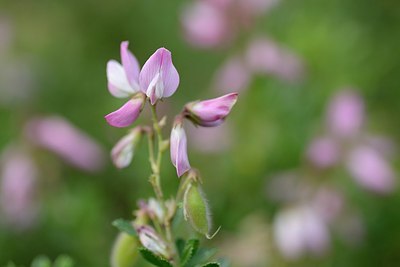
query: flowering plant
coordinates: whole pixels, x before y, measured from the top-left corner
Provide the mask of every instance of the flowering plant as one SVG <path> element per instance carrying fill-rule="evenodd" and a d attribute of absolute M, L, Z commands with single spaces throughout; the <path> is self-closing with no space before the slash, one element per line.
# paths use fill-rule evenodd
<path fill-rule="evenodd" d="M 111 153 L 114 164 L 119 168 L 127 167 L 132 160 L 136 146 L 145 135 L 148 141 L 149 161 L 151 168 L 151 174 L 149 180 L 154 190 L 155 198 L 139 201 L 138 208 L 134 213 L 134 220 L 117 219 L 113 224 L 121 231 L 115 243 L 111 257 L 111 263 L 113 267 L 121 267 L 132 266 L 136 260 L 137 249 L 144 259 L 156 266 L 221 266 L 222 262 L 214 261 L 208 262 L 213 255 L 212 251 L 204 249 L 199 249 L 199 240 L 195 239 L 186 240 L 175 237 L 172 224 L 177 223 L 182 216 L 191 225 L 194 230 L 208 238 L 212 238 L 218 231 L 213 232 L 209 206 L 202 188 L 202 180 L 198 171 L 192 168 L 189 162 L 187 151 L 187 139 L 184 127 L 185 118 L 200 127 L 212 127 L 220 125 L 226 119 L 237 100 L 238 94 L 232 93 L 213 99 L 188 103 L 174 120 L 169 140 L 164 138 L 162 130 L 167 124 L 167 117 L 159 119 L 156 109 L 162 99 L 172 96 L 179 86 L 179 75 L 172 61 L 171 52 L 164 48 L 158 49 L 146 62 L 141 70 L 138 62 L 134 55 L 128 49 L 128 42 L 121 42 L 121 64 L 114 60 L 110 60 L 107 65 L 108 89 L 112 95 L 119 98 L 130 97 L 128 101 L 119 109 L 105 116 L 108 123 L 115 127 L 126 127 L 132 125 L 139 116 L 148 100 L 152 115 L 152 126 L 140 125 L 130 130 L 114 147 Z M 169 146 L 171 160 L 181 181 L 175 198 L 165 199 L 161 183 L 161 164 L 163 155 Z"/>

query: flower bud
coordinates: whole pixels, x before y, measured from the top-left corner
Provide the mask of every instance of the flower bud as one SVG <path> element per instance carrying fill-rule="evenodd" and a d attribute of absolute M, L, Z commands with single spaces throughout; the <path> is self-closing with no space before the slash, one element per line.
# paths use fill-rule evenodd
<path fill-rule="evenodd" d="M 117 237 L 114 243 L 111 254 L 111 267 L 133 267 L 137 259 L 138 255 L 137 249 L 138 245 L 138 240 L 134 237 L 127 234 L 123 232 L 120 232 Z"/>
<path fill-rule="evenodd" d="M 111 156 L 113 162 L 117 168 L 124 168 L 128 166 L 131 162 L 133 157 L 135 148 L 140 140 L 142 135 L 142 129 L 139 127 L 137 127 L 132 130 L 125 136 L 117 142 L 117 143 L 113 148 L 111 152 Z"/>
<path fill-rule="evenodd" d="M 202 190 L 198 183 L 193 182 L 188 185 L 184 195 L 183 204 L 183 209 L 185 220 L 189 221 L 192 227 L 198 232 L 208 236 L 212 226 L 210 210 L 206 199 Z"/>
<path fill-rule="evenodd" d="M 205 127 L 213 127 L 222 124 L 225 119 L 229 114 L 234 104 L 236 103 L 238 95 L 237 93 L 231 93 L 226 95 L 213 99 L 202 101 L 191 102 L 185 106 L 185 114 L 187 118 L 197 125 Z"/>
<path fill-rule="evenodd" d="M 178 119 L 175 123 L 171 133 L 170 142 L 170 152 L 172 164 L 176 167 L 178 177 L 182 176 L 186 172 L 191 168 L 188 158 L 187 151 L 187 141 L 186 134 L 182 126 L 182 122 Z"/>
<path fill-rule="evenodd" d="M 159 236 L 157 234 L 154 229 L 150 226 L 142 226 L 135 230 L 137 230 L 141 244 L 146 248 L 156 254 L 162 256 L 169 259 L 169 255 L 166 242 Z"/>

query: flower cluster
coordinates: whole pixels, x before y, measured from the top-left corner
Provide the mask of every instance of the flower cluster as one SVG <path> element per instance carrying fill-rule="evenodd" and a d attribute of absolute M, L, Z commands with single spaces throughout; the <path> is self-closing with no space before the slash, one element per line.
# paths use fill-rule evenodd
<path fill-rule="evenodd" d="M 202 182 L 198 171 L 191 167 L 187 151 L 187 138 L 184 126 L 185 119 L 199 127 L 215 127 L 222 124 L 237 101 L 238 93 L 232 93 L 213 99 L 191 102 L 185 105 L 180 113 L 175 116 L 169 140 L 162 137 L 162 128 L 166 126 L 167 118 L 158 119 L 156 107 L 162 99 L 172 96 L 179 86 L 179 75 L 172 61 L 171 52 L 164 48 L 160 48 L 147 60 L 142 69 L 134 55 L 128 49 L 128 41 L 120 43 L 121 64 L 114 60 L 110 60 L 107 65 L 108 89 L 112 95 L 119 98 L 128 97 L 129 99 L 121 108 L 105 116 L 106 121 L 113 127 L 127 127 L 134 123 L 148 102 L 152 113 L 152 126 L 139 125 L 132 128 L 114 147 L 111 152 L 113 162 L 117 168 L 125 168 L 131 163 L 137 146 L 143 136 L 147 136 L 149 148 L 149 160 L 152 172 L 149 180 L 154 190 L 156 198 L 151 198 L 147 201 L 139 201 L 139 209 L 135 211 L 135 218 L 131 224 L 139 240 L 131 240 L 125 235 L 120 235 L 116 242 L 112 256 L 112 266 L 120 266 L 117 264 L 124 242 L 139 242 L 146 250 L 144 257 L 149 253 L 171 264 L 175 265 L 178 261 L 178 254 L 170 224 L 178 211 L 178 203 L 182 202 L 183 216 L 196 231 L 210 238 L 212 228 L 210 214 L 210 210 L 201 186 Z M 165 200 L 160 181 L 162 155 L 169 145 L 171 162 L 176 169 L 177 177 L 182 177 L 176 198 Z"/>

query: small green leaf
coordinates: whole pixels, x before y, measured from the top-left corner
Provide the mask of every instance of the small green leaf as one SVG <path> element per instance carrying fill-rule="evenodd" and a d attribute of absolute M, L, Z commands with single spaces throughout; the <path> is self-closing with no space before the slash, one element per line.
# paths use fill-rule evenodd
<path fill-rule="evenodd" d="M 53 267 L 72 267 L 74 266 L 74 262 L 70 257 L 63 255 L 59 256 L 59 258 L 58 256 L 53 265 Z"/>
<path fill-rule="evenodd" d="M 47 257 L 43 256 L 39 256 L 35 258 L 31 265 L 31 267 L 51 267 L 51 262 Z"/>
<path fill-rule="evenodd" d="M 141 247 L 140 246 L 139 251 L 143 257 L 145 259 L 149 262 L 156 266 L 161 267 L 173 267 L 170 262 L 166 259 L 155 254 L 149 250 L 143 247 Z"/>
<path fill-rule="evenodd" d="M 208 263 L 207 263 L 201 266 L 202 267 L 220 267 L 220 264 L 216 262 L 210 262 Z"/>
<path fill-rule="evenodd" d="M 193 257 L 196 253 L 199 247 L 199 240 L 197 239 L 192 239 L 187 242 L 183 251 L 183 254 L 181 258 L 181 262 L 182 266 L 186 266 L 187 264 Z"/>
<path fill-rule="evenodd" d="M 184 247 L 185 249 L 185 240 L 180 238 L 176 240 L 176 245 L 178 252 L 180 258 L 182 258 Z"/>
<path fill-rule="evenodd" d="M 188 264 L 189 266 L 193 266 L 203 264 L 203 263 L 208 261 L 216 254 L 217 250 L 214 248 L 209 249 L 205 248 L 200 248 L 196 254 L 194 256 L 189 262 Z"/>
<path fill-rule="evenodd" d="M 119 230 L 128 234 L 132 236 L 133 236 L 137 237 L 137 233 L 135 229 L 133 227 L 130 221 L 122 219 L 117 219 L 112 222 L 112 225 L 119 229 Z"/>

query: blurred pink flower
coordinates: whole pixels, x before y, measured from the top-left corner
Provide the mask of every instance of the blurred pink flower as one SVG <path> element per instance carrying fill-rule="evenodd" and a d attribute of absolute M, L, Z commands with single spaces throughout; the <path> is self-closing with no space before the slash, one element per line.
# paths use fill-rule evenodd
<path fill-rule="evenodd" d="M 42 117 L 33 119 L 27 124 L 26 131 L 27 136 L 35 143 L 55 153 L 74 166 L 87 171 L 98 171 L 103 167 L 105 155 L 103 150 L 94 140 L 61 117 L 55 116 L 50 116 L 48 117 Z"/>
<path fill-rule="evenodd" d="M 272 75 L 282 80 L 289 82 L 295 82 L 301 80 L 304 75 L 304 64 L 300 58 L 299 58 L 291 52 L 281 47 L 271 40 L 259 37 L 251 42 L 248 47 L 245 53 L 246 63 L 251 71 L 255 73 Z"/>
<path fill-rule="evenodd" d="M 313 140 L 309 146 L 307 152 L 307 157 L 309 161 L 313 163 L 317 167 L 322 168 L 326 168 L 331 167 L 337 163 L 339 159 L 340 149 L 339 144 L 332 138 L 327 136 L 325 137 L 320 137 Z"/>
<path fill-rule="evenodd" d="M 182 17 L 182 22 L 185 36 L 188 42 L 194 46 L 202 48 L 210 48 L 222 46 L 230 41 L 233 37 L 233 33 L 231 29 L 225 13 L 221 7 L 226 4 L 219 0 L 220 3 L 211 3 L 217 1 L 197 1 L 190 4 L 184 9 Z"/>
<path fill-rule="evenodd" d="M 325 186 L 318 189 L 316 193 L 311 202 L 315 211 L 323 218 L 325 222 L 330 223 L 337 219 L 344 208 L 344 199 L 342 194 L 338 191 L 333 188 Z"/>
<path fill-rule="evenodd" d="M 352 137 L 359 133 L 361 129 L 362 125 L 364 121 L 364 104 L 362 99 L 358 94 L 351 90 L 342 90 L 337 93 L 333 98 L 329 104 L 327 117 L 328 123 L 328 127 L 332 133 L 340 137 L 346 137 L 344 138 Z"/>
<path fill-rule="evenodd" d="M 348 169 L 356 181 L 362 186 L 372 191 L 379 193 L 388 193 L 394 190 L 395 182 L 395 176 L 390 166 L 383 156 L 376 150 L 368 146 L 362 145 L 352 149 L 350 152 L 347 164 Z"/>
<path fill-rule="evenodd" d="M 31 158 L 21 149 L 14 147 L 10 147 L 2 155 L 1 159 L 0 194 L 0 206 L 4 216 L 0 217 L 11 226 L 17 229 L 23 229 L 32 225 L 36 218 L 38 210 L 34 197 L 35 193 L 35 186 L 37 178 L 37 170 Z"/>
<path fill-rule="evenodd" d="M 229 58 L 216 73 L 213 88 L 219 92 L 224 93 L 239 92 L 245 90 L 249 85 L 251 78 L 251 74 L 247 67 L 239 56 L 234 56 L 236 57 Z"/>
<path fill-rule="evenodd" d="M 311 207 L 305 206 L 296 206 L 298 207 L 289 208 L 278 213 L 274 220 L 273 229 L 274 238 L 278 248 L 284 257 L 289 260 L 295 260 L 303 256 L 309 252 L 315 255 L 321 255 L 328 249 L 330 240 L 328 229 L 324 221 Z"/>

